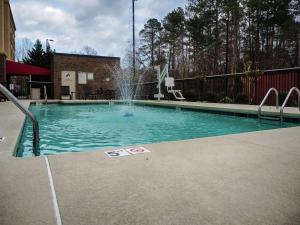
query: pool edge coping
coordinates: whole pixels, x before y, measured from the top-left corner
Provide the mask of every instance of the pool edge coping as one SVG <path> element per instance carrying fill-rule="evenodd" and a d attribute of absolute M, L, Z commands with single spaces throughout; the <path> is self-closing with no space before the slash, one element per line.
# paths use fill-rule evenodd
<path fill-rule="evenodd" d="M 149 105 L 165 107 L 178 107 L 188 109 L 196 110 L 222 112 L 242 114 L 258 116 L 258 105 L 238 104 L 211 103 L 203 102 L 198 102 L 176 101 L 169 101 L 163 100 L 165 101 L 145 100 L 133 100 L 131 101 L 133 104 L 144 105 Z M 110 102 L 117 103 L 123 103 L 127 101 L 121 100 L 48 100 L 48 104 L 62 104 L 69 105 L 92 104 L 109 104 Z M 280 111 L 273 106 L 264 106 L 262 111 L 263 115 L 270 116 L 279 116 Z M 283 115 L 285 118 L 300 119 L 300 111 L 294 112 L 289 112 L 297 107 L 286 107 Z M 30 104 L 34 104 L 39 103 L 43 104 L 46 101 L 42 100 L 30 100 Z"/>

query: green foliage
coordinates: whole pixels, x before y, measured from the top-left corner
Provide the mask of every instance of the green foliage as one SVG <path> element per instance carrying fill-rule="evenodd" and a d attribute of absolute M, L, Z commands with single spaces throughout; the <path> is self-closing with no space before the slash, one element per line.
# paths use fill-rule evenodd
<path fill-rule="evenodd" d="M 166 47 L 168 50 L 168 60 L 170 67 L 170 68 L 175 69 L 176 67 L 176 61 L 178 60 L 184 61 L 183 56 L 183 50 L 185 31 L 185 19 L 184 10 L 180 7 L 178 7 L 178 8 L 167 14 L 167 15 L 163 20 L 163 42 L 166 43 Z"/>
<path fill-rule="evenodd" d="M 142 44 L 139 49 L 141 57 L 146 61 L 150 61 L 150 65 L 152 66 L 156 64 L 156 63 L 159 64 L 163 61 L 161 47 L 161 34 L 162 28 L 161 24 L 157 19 L 153 18 L 150 18 L 144 26 L 144 29 L 141 30 L 139 34 L 141 38 L 141 42 Z"/>
<path fill-rule="evenodd" d="M 199 100 L 198 98 L 198 94 L 197 90 L 193 89 L 194 90 L 189 90 L 184 92 L 184 94 L 183 94 L 187 101 L 195 101 Z"/>
<path fill-rule="evenodd" d="M 222 103 L 231 104 L 233 103 L 233 100 L 229 97 L 227 96 L 223 98 L 218 102 Z"/>
<path fill-rule="evenodd" d="M 219 94 L 215 92 L 208 92 L 206 98 L 207 102 L 217 103 L 219 102 L 221 98 L 220 94 Z"/>
<path fill-rule="evenodd" d="M 171 12 L 164 18 L 163 22 L 164 32 L 165 32 L 164 35 L 165 41 L 172 45 L 176 43 L 179 37 L 184 34 L 185 28 L 185 20 L 184 13 L 183 9 L 179 7 Z"/>
<path fill-rule="evenodd" d="M 238 93 L 240 94 L 237 94 L 235 101 L 235 103 L 240 104 L 247 104 L 249 103 L 249 99 L 247 95 L 242 93 Z"/>
<path fill-rule="evenodd" d="M 36 41 L 32 49 L 28 51 L 28 56 L 27 56 L 23 59 L 23 63 L 37 66 L 50 68 L 51 61 L 52 55 L 53 57 L 54 52 L 49 45 L 47 47 L 45 52 L 43 49 L 43 48 L 42 44 L 40 40 L 36 40 Z"/>
<path fill-rule="evenodd" d="M 145 25 L 143 32 L 140 33 L 142 39 L 141 54 L 146 53 L 143 61 L 149 65 L 158 64 L 166 62 L 169 63 L 171 69 L 176 69 L 183 73 L 190 72 L 206 75 L 229 73 L 244 72 L 244 63 L 250 63 L 253 71 L 297 66 L 297 44 L 300 27 L 300 20 L 299 1 L 293 0 L 274 0 L 270 1 L 252 0 L 188 0 L 185 9 L 178 8 L 168 13 L 164 19 L 160 22 L 156 19 L 150 19 Z M 155 41 L 149 37 L 153 36 L 151 31 L 155 31 Z M 158 59 L 156 52 L 159 52 L 160 59 L 166 59 L 163 61 Z M 159 43 L 156 47 L 154 43 Z"/>
<path fill-rule="evenodd" d="M 283 105 L 284 101 L 286 98 L 288 93 L 286 92 L 282 92 L 280 93 L 279 94 L 279 104 L 280 106 Z M 297 106 L 297 102 L 293 101 L 293 100 L 292 96 L 291 96 L 288 101 L 286 105 L 288 107 L 292 107 Z"/>

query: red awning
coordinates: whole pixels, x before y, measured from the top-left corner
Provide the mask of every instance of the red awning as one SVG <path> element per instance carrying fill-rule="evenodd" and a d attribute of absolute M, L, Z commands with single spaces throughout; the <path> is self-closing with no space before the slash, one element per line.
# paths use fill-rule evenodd
<path fill-rule="evenodd" d="M 6 72 L 7 74 L 16 75 L 20 75 L 27 76 L 31 75 L 46 76 L 50 76 L 50 71 L 49 69 L 35 66 L 24 64 L 8 60 L 6 62 Z"/>

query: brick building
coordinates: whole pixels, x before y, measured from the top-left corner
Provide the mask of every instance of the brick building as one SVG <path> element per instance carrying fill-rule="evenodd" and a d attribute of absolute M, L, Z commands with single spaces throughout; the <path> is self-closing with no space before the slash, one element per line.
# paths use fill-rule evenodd
<path fill-rule="evenodd" d="M 9 0 L 0 0 L 0 83 L 4 84 L 13 94 L 19 98 L 29 98 L 36 99 L 45 98 L 46 94 L 49 98 L 60 99 L 75 99 L 90 98 L 92 95 L 96 98 L 115 98 L 114 94 L 116 90 L 113 73 L 115 67 L 120 65 L 120 58 L 116 57 L 97 56 L 79 55 L 73 54 L 55 53 L 52 60 L 51 69 L 37 67 L 14 62 L 15 54 L 15 34 L 16 28 Z"/>
<path fill-rule="evenodd" d="M 108 93 L 113 94 L 116 90 L 115 78 L 113 74 L 114 68 L 120 66 L 120 58 L 116 57 L 97 56 L 83 55 L 59 53 L 55 53 L 53 57 L 51 68 L 52 93 L 53 99 L 80 99 L 95 95 L 107 94 Z"/>
<path fill-rule="evenodd" d="M 0 83 L 5 83 L 6 81 L 5 68 L 5 61 L 6 59 L 10 60 L 14 60 L 15 56 L 15 35 L 16 27 L 14 21 L 13 15 L 11 9 L 9 0 L 0 0 Z"/>

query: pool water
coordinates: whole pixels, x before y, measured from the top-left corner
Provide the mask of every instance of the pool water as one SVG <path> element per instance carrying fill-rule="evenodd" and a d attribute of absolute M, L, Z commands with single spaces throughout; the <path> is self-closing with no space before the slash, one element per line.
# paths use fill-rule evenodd
<path fill-rule="evenodd" d="M 216 114 L 204 112 L 191 111 L 168 108 L 118 104 L 110 105 L 106 104 L 76 105 L 51 104 L 49 105 L 31 105 L 30 109 L 36 116 L 40 125 L 40 143 L 41 155 L 57 154 L 69 152 L 78 152 L 94 150 L 100 150 L 110 147 L 126 146 L 160 142 L 190 139 L 246 132 L 262 130 L 275 129 L 281 127 L 289 127 L 299 125 L 294 123 L 284 123 L 281 125 L 277 122 L 270 121 L 261 123 L 255 118 L 250 118 Z M 32 156 L 32 127 L 28 118 L 25 123 L 18 150 L 17 155 L 21 157 L 26 156 Z"/>

